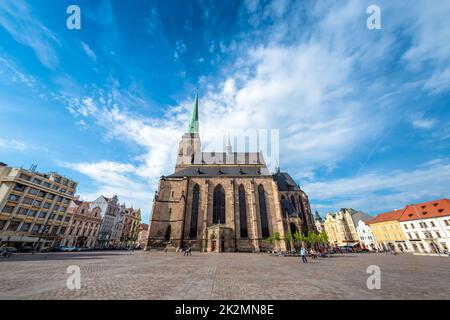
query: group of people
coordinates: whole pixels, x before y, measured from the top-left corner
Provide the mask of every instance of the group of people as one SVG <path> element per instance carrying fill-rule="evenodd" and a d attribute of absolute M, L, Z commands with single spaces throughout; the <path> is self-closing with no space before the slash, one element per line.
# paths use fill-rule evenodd
<path fill-rule="evenodd" d="M 313 248 L 312 247 L 309 251 L 309 254 L 313 260 L 317 259 L 319 257 L 317 256 L 323 255 L 323 254 L 322 250 L 318 251 L 317 251 Z M 307 249 L 304 248 L 306 247 L 301 247 L 300 252 L 300 256 L 303 263 L 307 263 L 308 262 L 307 257 L 308 253 Z"/>
<path fill-rule="evenodd" d="M 191 250 L 192 251 L 190 247 L 182 248 L 184 247 L 177 247 L 176 252 L 179 253 L 177 252 L 182 252 L 183 254 L 183 256 L 192 256 Z M 167 253 L 167 249 L 166 247 L 166 251 Z"/>

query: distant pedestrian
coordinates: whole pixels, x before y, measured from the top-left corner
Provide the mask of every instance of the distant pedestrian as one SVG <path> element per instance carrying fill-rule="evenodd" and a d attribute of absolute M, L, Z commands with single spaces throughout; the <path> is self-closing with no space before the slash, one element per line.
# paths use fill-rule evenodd
<path fill-rule="evenodd" d="M 306 253 L 304 247 L 301 247 L 300 251 L 300 255 L 303 263 L 307 263 Z"/>

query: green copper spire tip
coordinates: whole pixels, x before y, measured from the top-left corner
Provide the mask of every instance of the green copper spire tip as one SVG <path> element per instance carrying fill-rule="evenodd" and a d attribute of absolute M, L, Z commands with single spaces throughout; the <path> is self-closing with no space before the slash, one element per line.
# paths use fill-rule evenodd
<path fill-rule="evenodd" d="M 197 90 L 194 107 L 192 114 L 191 120 L 189 124 L 188 131 L 190 133 L 198 133 L 198 90 Z"/>

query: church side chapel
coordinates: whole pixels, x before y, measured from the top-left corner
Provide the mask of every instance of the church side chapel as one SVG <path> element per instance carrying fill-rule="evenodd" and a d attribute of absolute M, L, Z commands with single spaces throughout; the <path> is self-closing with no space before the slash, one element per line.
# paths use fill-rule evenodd
<path fill-rule="evenodd" d="M 226 152 L 202 152 L 198 122 L 198 95 L 197 93 L 188 132 L 183 135 L 179 145 L 177 161 L 174 174 L 160 177 L 158 189 L 153 201 L 148 240 L 146 249 L 174 250 L 178 247 L 189 247 L 193 250 L 205 252 L 257 252 L 271 250 L 275 247 L 283 251 L 293 249 L 295 245 L 294 241 L 279 241 L 271 246 L 266 239 L 278 232 L 283 240 L 288 232 L 292 234 L 299 232 L 306 235 L 308 231 L 316 230 L 307 196 L 289 174 L 279 170 L 274 174 L 270 173 L 261 152 L 233 152 L 229 141 Z"/>

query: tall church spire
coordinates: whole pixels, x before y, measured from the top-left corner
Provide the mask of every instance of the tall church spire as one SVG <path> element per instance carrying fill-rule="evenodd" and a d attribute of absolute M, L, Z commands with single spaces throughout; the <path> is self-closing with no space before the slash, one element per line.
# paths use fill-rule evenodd
<path fill-rule="evenodd" d="M 188 133 L 198 133 L 199 129 L 198 122 L 198 90 L 197 90 L 194 107 L 189 125 L 188 129 Z"/>

